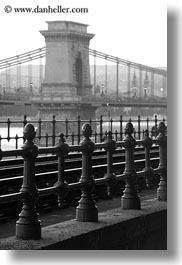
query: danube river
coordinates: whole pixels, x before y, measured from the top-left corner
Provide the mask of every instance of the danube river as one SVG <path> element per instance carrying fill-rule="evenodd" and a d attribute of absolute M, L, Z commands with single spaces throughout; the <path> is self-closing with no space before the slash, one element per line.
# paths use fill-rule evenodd
<path fill-rule="evenodd" d="M 10 127 L 9 137 L 10 135 L 11 139 L 9 141 L 6 139 L 8 135 L 8 131 L 7 127 L 0 127 L 0 146 L 2 150 L 11 150 L 16 148 L 16 135 L 20 138 L 17 141 L 17 147 L 20 148 L 23 144 L 23 127 Z"/>
<path fill-rule="evenodd" d="M 21 148 L 23 144 L 23 127 L 21 126 L 14 127 L 10 126 L 9 137 L 12 138 L 8 141 L 7 139 L 8 135 L 8 128 L 6 127 L 0 127 L 0 148 L 3 150 L 11 150 L 17 148 Z M 111 123 L 109 122 L 104 121 L 102 125 L 102 129 L 103 133 L 106 131 L 111 130 L 111 127 L 113 132 L 114 134 L 117 130 L 118 134 L 120 131 L 120 123 L 115 121 Z M 142 120 L 140 123 L 140 130 L 141 132 L 146 129 L 148 128 L 150 132 L 155 123 L 154 120 L 150 121 L 147 124 L 146 120 Z M 138 132 L 138 122 L 134 121 L 133 120 L 133 125 L 135 129 L 135 132 Z M 126 125 L 127 122 L 125 120 L 122 125 L 122 131 L 124 134 L 124 129 Z M 96 127 L 96 131 L 99 136 L 100 131 L 100 127 L 98 124 Z M 69 142 L 68 138 L 67 141 L 68 142 Z"/>

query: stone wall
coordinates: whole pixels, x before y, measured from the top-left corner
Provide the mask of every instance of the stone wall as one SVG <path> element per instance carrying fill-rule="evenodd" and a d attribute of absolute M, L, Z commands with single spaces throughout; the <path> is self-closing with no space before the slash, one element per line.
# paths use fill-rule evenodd
<path fill-rule="evenodd" d="M 95 223 L 91 222 L 79 222 L 72 220 L 49 226 L 42 229 L 42 240 L 19 240 L 14 237 L 3 239 L 0 243 L 0 249 L 31 249 L 64 250 L 62 249 L 71 250 L 104 250 L 108 249 L 113 250 L 167 250 L 167 203 L 154 199 L 152 200 L 144 201 L 141 210 L 123 210 L 119 208 L 107 211 L 99 214 L 99 222 Z"/>

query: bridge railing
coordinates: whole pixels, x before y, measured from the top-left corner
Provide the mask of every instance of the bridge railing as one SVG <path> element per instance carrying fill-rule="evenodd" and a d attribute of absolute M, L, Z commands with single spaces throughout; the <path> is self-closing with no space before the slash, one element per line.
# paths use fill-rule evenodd
<path fill-rule="evenodd" d="M 159 200 L 167 200 L 167 144 L 166 127 L 164 122 L 160 122 L 158 130 L 159 133 L 156 139 L 150 138 L 148 130 L 145 130 L 142 140 L 137 140 L 133 137 L 134 129 L 132 122 L 127 122 L 125 129 L 125 138 L 121 141 L 117 141 L 113 140 L 111 131 L 108 132 L 105 140 L 101 143 L 94 143 L 91 138 L 92 134 L 92 126 L 88 123 L 83 124 L 81 132 L 83 137 L 79 145 L 69 145 L 65 142 L 64 133 L 59 133 L 59 143 L 54 146 L 50 147 L 39 148 L 33 141 L 35 137 L 36 133 L 35 127 L 30 123 L 26 124 L 23 134 L 25 141 L 21 149 L 5 151 L 0 150 L 0 159 L 11 156 L 22 156 L 24 160 L 24 172 L 23 183 L 20 192 L 0 196 L 0 203 L 10 202 L 18 199 L 22 201 L 22 210 L 16 223 L 16 237 L 23 239 L 36 239 L 41 238 L 41 226 L 36 209 L 37 202 L 40 196 L 44 196 L 50 194 L 57 194 L 58 200 L 58 205 L 60 207 L 66 194 L 71 190 L 80 189 L 82 194 L 76 209 L 76 220 L 83 222 L 98 222 L 98 211 L 92 196 L 92 192 L 95 186 L 103 184 L 107 186 L 108 195 L 112 198 L 112 192 L 113 188 L 119 181 L 124 180 L 126 184 L 121 201 L 121 207 L 124 209 L 141 209 L 140 199 L 135 188 L 135 184 L 138 177 L 143 176 L 146 180 L 146 185 L 150 186 L 151 177 L 155 174 L 160 174 L 160 180 L 156 195 Z M 44 154 L 56 154 L 58 158 L 58 172 L 57 181 L 53 187 L 37 189 L 36 184 L 36 180 L 35 163 L 37 156 Z M 68 184 L 65 181 L 65 157 L 69 152 L 82 152 L 82 174 L 79 182 Z M 107 153 L 107 174 L 102 178 L 93 179 L 92 156 L 93 151 L 98 149 L 105 149 Z M 113 153 L 116 148 L 125 148 L 125 169 L 123 173 L 118 175 L 114 174 L 113 165 Z M 137 172 L 135 168 L 134 151 L 138 145 L 143 146 L 145 150 L 145 166 L 142 171 Z M 160 157 L 158 168 L 152 169 L 150 161 L 150 149 L 153 144 L 158 144 Z"/>
<path fill-rule="evenodd" d="M 117 141 L 122 141 L 125 135 L 124 128 L 127 122 L 129 121 L 133 123 L 135 128 L 134 131 L 134 137 L 139 141 L 144 133 L 144 130 L 148 129 L 149 133 L 152 138 L 157 136 L 158 132 L 158 125 L 160 121 L 165 122 L 165 119 L 158 118 L 156 114 L 153 119 L 146 118 L 142 118 L 139 114 L 137 118 L 124 118 L 122 115 L 118 118 L 111 118 L 110 114 L 106 117 L 100 116 L 100 119 L 94 120 L 81 120 L 80 116 L 74 120 L 67 120 L 69 119 L 62 120 L 56 119 L 55 115 L 52 116 L 52 119 L 39 119 L 35 120 L 28 118 L 25 114 L 22 120 L 17 120 L 8 118 L 7 120 L 0 120 L 0 148 L 6 148 L 10 149 L 14 148 L 18 149 L 22 145 L 24 141 L 23 133 L 23 129 L 28 122 L 30 122 L 35 125 L 36 130 L 36 134 L 35 141 L 38 145 L 47 147 L 55 145 L 56 140 L 58 140 L 58 134 L 61 130 L 63 132 L 68 143 L 74 145 L 80 143 L 81 135 L 81 126 L 86 122 L 90 124 L 93 129 L 91 136 L 95 143 L 102 142 L 107 135 L 106 131 L 111 131 L 113 138 Z"/>

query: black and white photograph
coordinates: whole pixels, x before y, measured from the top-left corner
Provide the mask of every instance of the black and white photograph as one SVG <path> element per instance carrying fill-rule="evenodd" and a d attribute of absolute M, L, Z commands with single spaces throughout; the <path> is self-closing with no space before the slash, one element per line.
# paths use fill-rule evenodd
<path fill-rule="evenodd" d="M 25 250 L 42 255 L 49 252 L 51 256 L 44 263 L 49 264 L 55 252 L 57 262 L 61 263 L 61 253 L 69 253 L 73 260 L 83 254 L 94 250 L 98 253 L 108 253 L 113 250 L 117 253 L 146 253 L 150 250 L 165 255 L 169 249 L 168 204 L 169 182 L 167 185 L 168 158 L 167 145 L 170 119 L 168 108 L 171 86 L 168 82 L 167 59 L 167 40 L 176 33 L 168 33 L 170 18 L 168 14 L 168 1 L 134 0 L 93 1 L 53 0 L 22 1 L 2 0 L 0 4 L 0 32 L 1 36 L 0 53 L 0 254 L 13 252 L 10 259 L 18 262 L 19 254 L 26 263 Z M 41 258 L 36 254 L 33 260 L 41 263 Z"/>

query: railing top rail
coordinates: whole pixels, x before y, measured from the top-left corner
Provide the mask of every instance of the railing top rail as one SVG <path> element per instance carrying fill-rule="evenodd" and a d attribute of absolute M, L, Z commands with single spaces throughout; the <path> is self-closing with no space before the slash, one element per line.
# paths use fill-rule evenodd
<path fill-rule="evenodd" d="M 26 150 L 20 149 L 10 150 L 6 150 L 4 151 L 0 149 L 0 156 L 1 158 L 4 157 L 21 156 L 26 155 L 28 151 Z M 39 147 L 38 149 L 38 153 L 39 155 L 46 154 L 58 154 L 61 149 L 62 148 L 56 145 L 57 146 L 43 147 Z M 83 146 L 77 145 L 69 145 L 69 152 L 81 152 L 84 148 Z M 95 143 L 94 148 L 95 152 L 96 150 L 105 149 L 108 145 L 108 143 L 104 142 L 100 143 Z M 116 148 L 126 147 L 126 142 L 124 141 L 117 141 L 116 144 Z M 136 140 L 136 144 L 137 146 L 141 146 L 143 144 L 143 140 Z M 158 144 L 158 140 L 156 139 L 152 139 L 152 144 Z"/>

